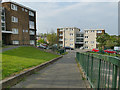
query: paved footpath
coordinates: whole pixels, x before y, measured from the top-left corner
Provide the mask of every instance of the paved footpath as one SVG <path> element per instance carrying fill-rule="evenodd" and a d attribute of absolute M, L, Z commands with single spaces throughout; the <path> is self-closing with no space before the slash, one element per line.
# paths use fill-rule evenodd
<path fill-rule="evenodd" d="M 84 82 L 84 79 L 83 81 L 78 67 L 77 68 L 77 64 L 75 60 L 75 53 L 71 52 L 70 53 L 64 56 L 60 59 L 54 63 L 46 67 L 38 72 L 35 73 L 28 77 L 27 78 L 16 85 L 11 88 L 86 88 L 86 86 Z"/>
<path fill-rule="evenodd" d="M 7 51 L 13 49 L 20 47 L 21 46 L 8 46 L 10 47 L 0 49 L 0 53 L 5 52 L 3 51 Z"/>

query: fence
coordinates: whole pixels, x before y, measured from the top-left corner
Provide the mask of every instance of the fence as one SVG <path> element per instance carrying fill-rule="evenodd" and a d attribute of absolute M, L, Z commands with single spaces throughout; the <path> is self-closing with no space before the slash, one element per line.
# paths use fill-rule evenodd
<path fill-rule="evenodd" d="M 85 53 L 81 53 L 77 52 L 76 55 L 76 57 L 82 68 L 85 73 L 86 76 L 89 82 L 90 82 L 91 88 L 118 88 L 120 90 L 120 59 L 115 57 L 110 56 L 106 56 L 95 54 Z"/>

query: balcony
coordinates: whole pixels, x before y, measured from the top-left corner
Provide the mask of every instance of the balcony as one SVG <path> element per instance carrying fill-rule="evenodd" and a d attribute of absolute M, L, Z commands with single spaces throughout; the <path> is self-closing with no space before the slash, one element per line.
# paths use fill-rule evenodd
<path fill-rule="evenodd" d="M 63 34 L 59 34 L 59 36 L 63 36 Z"/>
<path fill-rule="evenodd" d="M 63 31 L 63 29 L 58 30 L 61 31 Z"/>
<path fill-rule="evenodd" d="M 84 44 L 84 42 L 75 42 L 75 44 Z"/>
<path fill-rule="evenodd" d="M 63 39 L 59 39 L 59 41 L 63 41 Z"/>
<path fill-rule="evenodd" d="M 35 35 L 35 32 L 34 31 L 30 30 L 29 34 L 31 35 Z"/>
<path fill-rule="evenodd" d="M 60 44 L 58 45 L 62 47 L 63 45 L 64 44 Z"/>

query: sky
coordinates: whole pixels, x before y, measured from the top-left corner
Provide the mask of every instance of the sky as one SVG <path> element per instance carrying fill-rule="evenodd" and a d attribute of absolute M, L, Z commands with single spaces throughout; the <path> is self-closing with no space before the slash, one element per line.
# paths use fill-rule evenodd
<path fill-rule="evenodd" d="M 83 0 L 79 1 L 75 0 L 74 2 L 69 0 L 65 1 L 66 0 L 58 1 L 58 2 L 55 0 L 51 2 L 51 0 L 46 0 L 46 2 L 41 0 L 30 0 L 29 2 L 26 0 L 24 0 L 26 2 L 23 2 L 23 0 L 20 0 L 18 1 L 16 1 L 26 6 L 35 10 L 36 10 L 37 14 L 37 33 L 44 33 L 51 32 L 51 30 L 57 31 L 57 28 L 62 27 L 76 27 L 81 29 L 82 32 L 85 29 L 105 29 L 107 33 L 112 34 L 110 35 L 118 34 L 118 2 L 114 0 L 109 0 L 109 3 L 108 0 L 104 0 L 104 3 L 103 0 L 96 2 L 93 0 L 89 0 L 89 3 L 88 0 L 84 0 L 84 3 Z"/>

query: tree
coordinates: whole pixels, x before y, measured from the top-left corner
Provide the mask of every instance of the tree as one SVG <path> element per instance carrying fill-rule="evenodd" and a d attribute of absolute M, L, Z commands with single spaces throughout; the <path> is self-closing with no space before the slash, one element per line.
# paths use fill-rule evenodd
<path fill-rule="evenodd" d="M 40 39 L 39 41 L 38 39 L 38 43 L 46 44 L 47 43 L 44 39 Z"/>
<path fill-rule="evenodd" d="M 56 33 L 49 33 L 51 34 L 47 34 L 47 39 L 49 43 L 49 45 L 53 45 L 57 43 L 57 37 Z"/>
<path fill-rule="evenodd" d="M 102 34 L 97 37 L 97 42 L 100 44 L 98 45 L 100 49 L 104 49 L 104 48 L 106 44 L 107 40 L 109 40 L 110 36 L 109 34 L 105 33 L 106 34 Z"/>
<path fill-rule="evenodd" d="M 118 44 L 117 39 L 118 37 L 114 35 L 115 36 L 110 36 L 108 40 L 106 41 L 106 45 L 104 45 L 108 48 L 109 48 L 113 49 L 115 45 L 116 46 Z"/>

